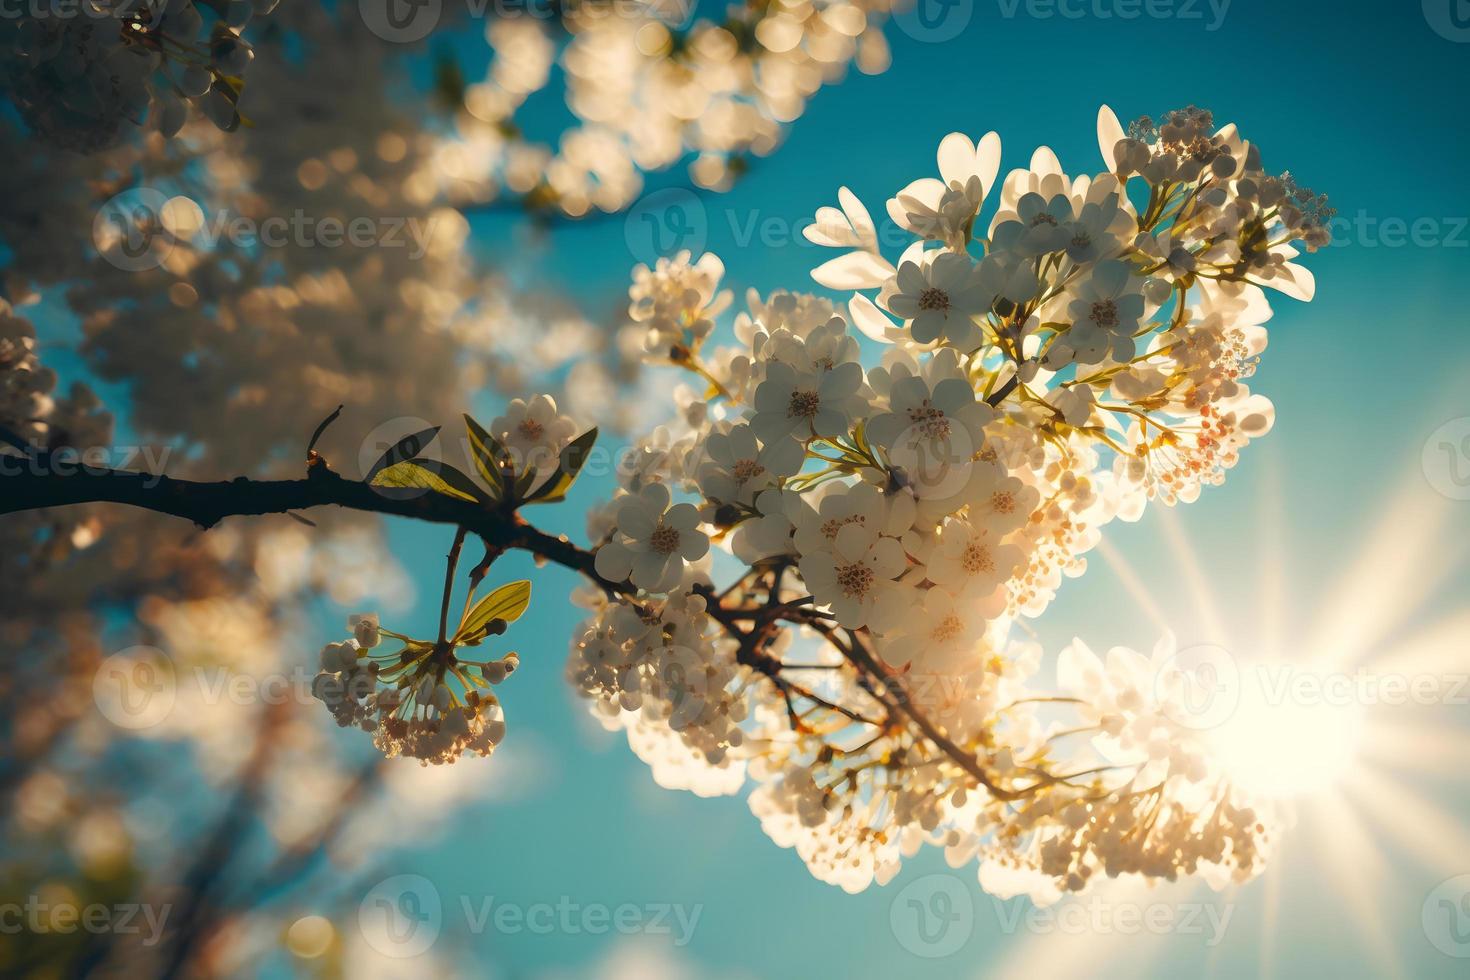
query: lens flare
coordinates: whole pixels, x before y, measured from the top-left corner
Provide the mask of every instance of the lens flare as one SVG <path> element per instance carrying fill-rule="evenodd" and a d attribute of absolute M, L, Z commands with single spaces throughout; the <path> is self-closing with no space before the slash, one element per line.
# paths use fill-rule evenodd
<path fill-rule="evenodd" d="M 1307 676 L 1280 665 L 1257 664 L 1243 671 L 1239 705 L 1228 719 L 1208 736 L 1231 780 L 1244 789 L 1276 799 L 1298 798 L 1328 791 L 1340 785 L 1358 761 L 1364 721 L 1361 706 L 1322 696 L 1317 688 L 1290 683 L 1295 678 Z"/>

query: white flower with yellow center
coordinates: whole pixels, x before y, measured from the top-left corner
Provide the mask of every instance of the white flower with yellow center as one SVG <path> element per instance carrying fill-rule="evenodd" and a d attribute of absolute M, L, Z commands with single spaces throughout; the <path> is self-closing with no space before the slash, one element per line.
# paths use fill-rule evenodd
<path fill-rule="evenodd" d="M 871 419 L 865 429 L 868 441 L 884 450 L 891 466 L 902 470 L 906 484 L 920 497 L 949 496 L 968 481 L 968 471 L 984 443 L 984 426 L 994 418 L 994 410 L 978 399 L 953 350 L 941 349 L 922 376 L 906 376 L 894 381 L 889 390 L 889 411 Z"/>
<path fill-rule="evenodd" d="M 988 492 L 970 503 L 967 516 L 972 524 L 985 528 L 992 533 L 1002 536 L 1024 526 L 1039 503 L 1040 496 L 1038 491 L 1014 476 L 1002 475 Z"/>
<path fill-rule="evenodd" d="M 1136 224 L 1120 193 L 1106 189 L 1116 181 L 1100 181 L 1093 200 L 1089 200 L 1078 210 L 1076 219 L 1067 225 L 1064 247 L 1068 257 L 1075 263 L 1084 264 L 1116 256 L 1126 244 L 1131 242 L 1136 232 Z"/>
<path fill-rule="evenodd" d="M 901 263 L 893 279 L 886 285 L 880 298 L 891 313 L 908 321 L 913 340 L 921 344 L 929 344 L 942 339 L 953 346 L 967 351 L 979 345 L 983 335 L 975 320 L 989 311 L 990 297 L 977 283 L 975 265 L 968 256 L 951 252 L 930 252 L 917 262 L 907 261 Z"/>
<path fill-rule="evenodd" d="M 1026 193 L 1018 200 L 1014 216 L 996 226 L 992 235 L 992 250 L 1007 251 L 1028 258 L 1066 249 L 1074 236 L 1071 226 L 1075 218 L 1070 198 L 1061 192 L 1048 198 L 1036 193 Z"/>
<path fill-rule="evenodd" d="M 862 524 L 885 536 L 899 538 L 909 531 L 914 522 L 915 506 L 912 496 L 907 493 L 886 494 L 871 484 L 834 484 L 826 491 L 815 506 L 788 506 L 785 511 L 795 528 L 795 545 L 801 555 L 833 550 L 837 534 L 848 524 Z"/>
<path fill-rule="evenodd" d="M 630 579 L 634 585 L 650 592 L 665 592 L 675 587 L 681 579 L 686 562 L 699 560 L 708 552 L 709 538 L 698 529 L 699 518 L 696 508 L 689 503 L 670 504 L 669 488 L 659 483 L 652 483 L 618 501 L 616 531 L 612 540 L 599 549 L 594 559 L 598 575 L 614 583 Z"/>
<path fill-rule="evenodd" d="M 942 588 L 930 588 L 918 593 L 916 605 L 879 647 L 884 660 L 895 668 L 909 667 L 912 673 L 956 676 L 980 668 L 984 653 L 984 637 L 988 619 L 1000 614 L 1005 609 L 1005 593 L 999 589 L 982 601 L 971 599 L 960 601 Z"/>
<path fill-rule="evenodd" d="M 742 423 L 723 432 L 717 431 L 710 434 L 705 443 L 707 458 L 698 469 L 697 480 L 700 490 L 710 500 L 718 503 L 750 505 L 763 490 L 775 487 L 780 480 L 794 475 L 801 469 L 805 457 L 800 443 L 788 438 L 782 438 L 763 446 L 759 444 L 750 425 Z"/>
<path fill-rule="evenodd" d="M 515 399 L 510 402 L 504 414 L 492 420 L 490 430 L 510 453 L 518 474 L 534 468 L 543 478 L 555 470 L 560 453 L 576 434 L 576 424 L 570 417 L 559 414 L 555 400 L 547 394 L 538 394 L 529 400 Z"/>
<path fill-rule="evenodd" d="M 929 555 L 923 571 L 928 579 L 956 596 L 988 596 L 1009 579 L 1024 560 L 1024 554 L 1018 546 L 1002 543 L 999 535 L 964 518 L 951 518 L 942 526 L 938 544 Z"/>
<path fill-rule="evenodd" d="M 863 370 L 857 363 L 847 362 L 817 374 L 800 372 L 782 360 L 768 363 L 765 378 L 756 390 L 750 426 L 757 437 L 767 445 L 790 438 L 804 442 L 816 436 L 836 438 L 846 434 L 855 418 L 865 415 L 868 409 Z"/>
<path fill-rule="evenodd" d="M 1067 309 L 1072 326 L 1061 342 L 1073 351 L 1077 364 L 1096 364 L 1106 356 L 1121 363 L 1133 358 L 1135 350 L 1134 337 L 1147 310 L 1143 293 L 1143 277 L 1133 274 L 1129 265 L 1123 261 L 1112 260 L 1097 264 L 1086 279 L 1076 287 Z"/>
<path fill-rule="evenodd" d="M 907 568 L 907 559 L 898 539 L 881 535 L 865 521 L 855 520 L 842 525 L 832 538 L 830 549 L 803 555 L 799 562 L 802 578 L 818 603 L 830 607 L 840 625 L 851 630 L 866 627 L 882 633 L 896 626 L 909 610 L 911 590 L 901 587 L 896 580 Z"/>

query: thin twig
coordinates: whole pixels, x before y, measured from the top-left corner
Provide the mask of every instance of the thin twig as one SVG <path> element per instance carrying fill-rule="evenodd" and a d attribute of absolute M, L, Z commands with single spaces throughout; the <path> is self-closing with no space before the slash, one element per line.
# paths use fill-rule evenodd
<path fill-rule="evenodd" d="M 316 428 L 309 442 L 307 449 L 308 458 L 313 453 L 319 440 L 326 430 L 341 414 L 345 406 L 340 404 L 335 410 L 323 420 Z"/>
<path fill-rule="evenodd" d="M 466 528 L 462 527 L 457 528 L 453 543 L 447 557 L 447 562 L 439 625 L 438 643 L 441 647 L 446 643 L 447 637 L 449 607 L 453 590 L 453 579 L 467 532 Z"/>

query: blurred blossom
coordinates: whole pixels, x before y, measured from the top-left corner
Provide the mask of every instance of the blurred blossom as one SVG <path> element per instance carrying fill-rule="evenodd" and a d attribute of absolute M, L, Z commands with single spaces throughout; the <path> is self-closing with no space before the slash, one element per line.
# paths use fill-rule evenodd
<path fill-rule="evenodd" d="M 598 322 L 546 287 L 482 265 L 470 254 L 467 209 L 501 203 L 544 218 L 619 211 L 641 194 L 646 174 L 687 163 L 693 184 L 724 190 L 758 157 L 770 154 L 813 95 L 848 69 L 883 70 L 885 0 L 733 7 L 724 23 L 690 19 L 674 5 L 624 6 L 617 17 L 573 3 L 554 25 L 530 18 L 490 19 L 483 30 L 491 56 L 483 79 L 438 93 L 448 119 L 403 96 L 405 50 L 370 33 L 351 5 L 165 2 L 50 24 L 29 16 L 0 22 L 0 95 L 18 110 L 0 117 L 0 296 L 0 424 L 37 450 L 111 447 L 114 417 L 176 477 L 298 476 L 311 427 L 343 403 L 348 408 L 317 446 L 333 465 L 354 477 L 361 433 L 401 417 L 452 420 L 486 390 L 553 392 L 568 411 L 612 429 L 642 422 L 641 331 Z M 353 608 L 407 609 L 417 590 L 387 549 L 379 522 L 357 513 L 314 513 L 311 527 L 283 518 L 227 522 L 208 533 L 139 509 L 78 507 L 8 516 L 0 532 L 0 602 L 0 644 L 33 652 L 1 684 L 10 741 L 0 853 L 16 861 L 20 883 L 77 899 L 172 900 L 188 910 L 157 949 L 113 937 L 98 948 L 48 947 L 43 960 L 63 974 L 84 954 L 124 972 L 150 973 L 167 955 L 204 973 L 242 974 L 283 946 L 305 959 L 340 957 L 348 976 L 401 975 L 368 945 L 315 916 L 336 911 L 251 906 L 310 880 L 323 853 L 339 875 L 398 844 L 407 825 L 419 843 L 444 830 L 475 800 L 536 793 L 550 768 L 532 739 L 508 750 L 490 780 L 470 767 L 387 766 L 338 733 L 293 684 L 305 670 L 306 611 L 324 599 Z M 126 728 L 102 711 L 94 688 L 111 655 L 142 643 L 164 656 L 170 704 L 144 727 Z M 33 321 L 75 345 L 77 371 L 126 394 L 106 408 L 87 385 L 63 385 L 43 360 Z M 553 84 L 564 85 L 569 124 L 547 143 L 527 137 L 520 116 Z M 367 221 L 371 242 L 328 244 L 321 228 Z M 108 211 L 107 201 L 153 204 Z"/>
<path fill-rule="evenodd" d="M 779 144 L 785 127 L 799 118 L 820 87 L 840 80 L 852 62 L 869 74 L 886 70 L 889 55 L 880 30 L 891 6 L 886 0 L 829 0 L 730 7 L 726 21 L 686 20 L 687 4 L 622 4 L 612 13 L 596 5 L 569 5 L 561 22 L 569 40 L 558 43 L 544 22 L 530 17 L 491 21 L 485 32 L 493 56 L 486 78 L 465 88 L 453 143 L 431 156 L 433 176 L 427 181 L 459 204 L 484 204 L 509 195 L 531 209 L 576 217 L 624 209 L 643 191 L 645 173 L 665 170 L 689 157 L 690 180 L 702 187 L 726 190 L 752 157 L 768 156 Z M 516 118 L 531 96 L 551 84 L 553 62 L 564 69 L 565 101 L 575 119 L 554 146 L 526 141 Z"/>

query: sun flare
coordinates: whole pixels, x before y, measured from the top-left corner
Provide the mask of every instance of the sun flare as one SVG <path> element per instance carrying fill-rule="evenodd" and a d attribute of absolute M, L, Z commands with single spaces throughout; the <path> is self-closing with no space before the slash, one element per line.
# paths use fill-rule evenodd
<path fill-rule="evenodd" d="M 1277 799 L 1296 799 L 1338 787 L 1358 763 L 1364 717 L 1360 707 L 1319 701 L 1310 704 L 1269 683 L 1270 667 L 1264 663 L 1245 671 L 1240 700 L 1231 718 L 1212 732 L 1209 739 L 1231 780 L 1251 792 Z"/>

